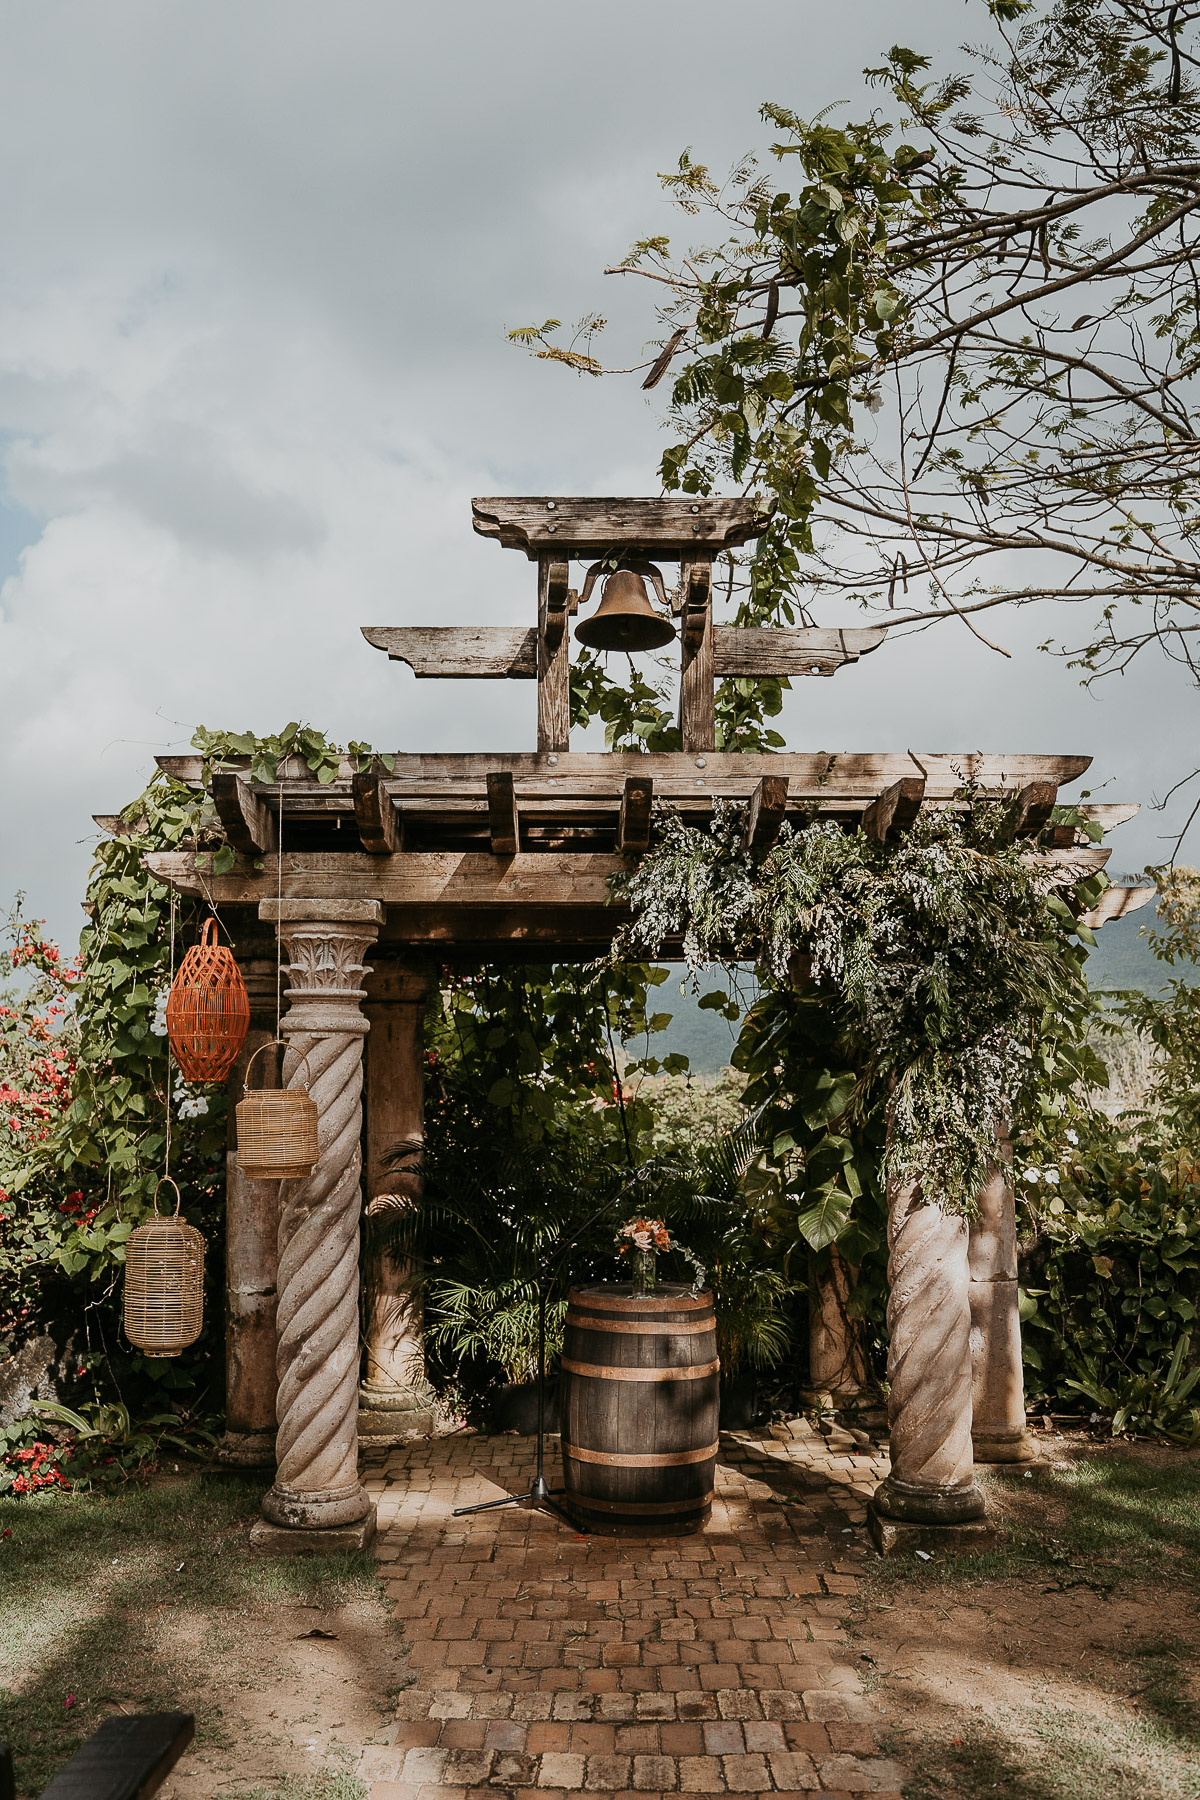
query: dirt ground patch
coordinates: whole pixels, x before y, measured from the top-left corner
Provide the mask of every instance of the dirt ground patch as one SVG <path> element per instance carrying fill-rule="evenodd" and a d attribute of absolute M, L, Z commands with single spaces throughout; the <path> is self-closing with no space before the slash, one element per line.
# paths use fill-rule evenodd
<path fill-rule="evenodd" d="M 246 1535 L 262 1493 L 253 1483 L 196 1476 L 114 1495 L 50 1495 L 0 1504 L 7 1536 L 0 1541 L 0 1733 L 14 1744 L 19 1795 L 33 1795 L 105 1717 L 113 1712 L 178 1709 L 197 1714 L 197 1740 L 161 1791 L 166 1800 L 277 1793 L 305 1800 L 354 1800 L 366 1790 L 350 1773 L 362 1751 L 393 1718 L 397 1692 L 405 1682 L 403 1640 L 388 1615 L 370 1556 L 315 1559 L 260 1558 L 247 1554 Z"/>
<path fill-rule="evenodd" d="M 1200 1458 L 1150 1445 L 1107 1451 L 1076 1439 L 1048 1444 L 1049 1460 L 1034 1473 L 986 1477 L 991 1510 L 1004 1531 L 999 1548 L 984 1555 L 919 1563 L 913 1556 L 872 1566 L 850 1617 L 857 1653 L 887 1731 L 887 1750 L 915 1773 L 904 1793 L 918 1800 L 1186 1800 L 1200 1792 L 1200 1633 L 1197 1622 L 1200 1533 Z"/>

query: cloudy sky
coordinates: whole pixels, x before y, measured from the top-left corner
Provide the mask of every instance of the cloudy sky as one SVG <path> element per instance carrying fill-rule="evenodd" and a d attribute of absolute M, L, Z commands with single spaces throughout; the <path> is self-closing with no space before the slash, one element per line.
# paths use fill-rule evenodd
<path fill-rule="evenodd" d="M 480 492 L 653 492 L 661 439 L 654 411 L 634 383 L 580 381 L 507 345 L 506 327 L 600 307 L 611 315 L 609 358 L 631 360 L 655 330 L 647 296 L 601 274 L 635 237 L 663 230 L 686 241 L 689 222 L 667 208 L 655 177 L 686 145 L 717 168 L 765 141 L 756 108 L 770 98 L 806 113 L 861 94 L 859 70 L 896 36 L 894 2 L 608 0 L 606 5 L 385 0 L 0 0 L 0 795 L 0 900 L 22 887 L 58 933 L 73 941 L 98 811 L 115 810 L 142 787 L 157 751 L 184 746 L 196 722 L 272 731 L 294 717 L 386 749 L 519 749 L 533 746 L 533 684 L 424 684 L 362 643 L 359 624 L 531 619 L 531 565 L 471 534 L 469 499 Z M 1037 646 L 1051 620 L 1007 622 L 1008 664 L 956 628 L 889 647 L 833 680 L 802 683 L 785 720 L 792 748 L 1089 751 L 1105 798 L 1147 800 L 1169 787 L 1187 757 L 1193 696 L 1156 666 L 1090 697 Z M 941 50 L 980 26 L 960 0 L 912 0 L 903 10 L 906 42 Z M 1149 813 L 1115 839 L 1114 871 L 1161 854 L 1164 815 Z"/>

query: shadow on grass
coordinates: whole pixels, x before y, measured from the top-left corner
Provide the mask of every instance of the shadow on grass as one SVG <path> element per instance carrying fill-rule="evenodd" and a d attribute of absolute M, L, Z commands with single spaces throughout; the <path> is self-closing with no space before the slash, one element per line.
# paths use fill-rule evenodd
<path fill-rule="evenodd" d="M 245 1547 L 246 1528 L 258 1511 L 261 1489 L 233 1478 L 202 1476 L 162 1486 L 104 1494 L 42 1494 L 19 1500 L 0 1498 L 0 1559 L 0 1736 L 13 1744 L 19 1793 L 36 1793 L 116 1705 L 128 1710 L 195 1710 L 196 1668 L 181 1655 L 164 1662 L 156 1633 L 158 1621 L 176 1611 L 206 1616 L 256 1605 L 307 1603 L 324 1609 L 379 1593 L 376 1565 L 365 1553 L 314 1559 L 250 1557 Z M 220 1725 L 198 1717 L 197 1742 L 220 1740 Z M 349 1789 L 328 1789 L 329 1800 L 355 1800 Z M 285 1800 L 319 1800 L 291 1792 Z"/>
<path fill-rule="evenodd" d="M 1134 1718 L 1101 1718 L 1065 1709 L 1005 1710 L 985 1723 L 963 1722 L 959 1740 L 926 1752 L 917 1760 L 913 1775 L 903 1790 L 905 1800 L 1086 1800 L 1193 1800 L 1200 1777 L 1200 1759 L 1195 1755 L 1191 1733 L 1186 1744 L 1157 1721 Z"/>
<path fill-rule="evenodd" d="M 929 1585 L 944 1581 L 994 1580 L 1045 1573 L 1049 1591 L 1081 1586 L 1106 1595 L 1122 1580 L 1178 1578 L 1191 1585 L 1200 1566 L 1200 1458 L 1156 1465 L 1118 1454 L 1104 1454 L 1074 1463 L 1040 1465 L 1025 1477 L 976 1473 L 987 1494 L 989 1515 L 1002 1533 L 994 1548 L 925 1562 L 902 1556 L 874 1565 L 873 1582 L 885 1585 Z"/>

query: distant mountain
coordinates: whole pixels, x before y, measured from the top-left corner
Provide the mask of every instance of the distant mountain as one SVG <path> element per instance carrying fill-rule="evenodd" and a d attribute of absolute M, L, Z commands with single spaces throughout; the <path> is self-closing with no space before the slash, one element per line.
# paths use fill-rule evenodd
<path fill-rule="evenodd" d="M 1093 987 L 1138 989 L 1151 994 L 1159 991 L 1173 978 L 1183 977 L 1193 985 L 1200 985 L 1200 967 L 1171 966 L 1160 962 L 1153 956 L 1145 933 L 1148 924 L 1154 920 L 1153 905 L 1138 913 L 1106 924 L 1096 932 L 1096 948 L 1089 953 L 1087 968 L 1089 982 Z"/>
<path fill-rule="evenodd" d="M 672 1013 L 671 1025 L 650 1040 L 650 1052 L 660 1057 L 672 1052 L 688 1055 L 693 1073 L 710 1076 L 729 1064 L 739 1028 L 711 1010 L 701 1010 L 696 995 L 679 993 L 683 970 L 675 965 L 667 982 L 655 993 L 652 1010 Z M 1153 910 L 1148 908 L 1141 913 L 1104 925 L 1096 934 L 1096 948 L 1089 953 L 1087 971 L 1092 987 L 1112 989 L 1132 988 L 1155 994 L 1174 976 L 1185 975 L 1193 985 L 1200 985 L 1200 967 L 1172 969 L 1153 958 L 1143 929 Z M 728 986 L 719 971 L 714 970 L 700 979 L 704 992 Z M 626 1047 L 634 1056 L 645 1053 L 645 1039 L 632 1042 Z M 747 1002 L 754 989 L 748 970 L 741 977 Z"/>

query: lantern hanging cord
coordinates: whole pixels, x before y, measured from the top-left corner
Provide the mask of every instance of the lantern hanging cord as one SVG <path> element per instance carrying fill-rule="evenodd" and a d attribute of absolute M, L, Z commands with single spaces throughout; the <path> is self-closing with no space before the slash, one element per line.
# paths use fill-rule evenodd
<path fill-rule="evenodd" d="M 281 944 L 282 872 L 284 807 L 284 788 L 282 778 L 279 784 L 279 804 L 277 828 L 277 902 L 276 925 L 277 953 L 276 1004 L 276 1043 L 281 1042 L 281 975 L 282 955 Z M 280 1079 L 282 1079 L 282 1061 L 280 1067 Z"/>
<path fill-rule="evenodd" d="M 166 1115 L 164 1153 L 164 1180 L 169 1177 L 172 1114 L 171 1047 L 169 1033 L 166 1040 L 167 1063 L 166 1068 L 165 1097 Z M 169 942 L 169 989 L 173 986 L 175 971 L 175 936 L 177 896 L 173 889 L 170 896 Z"/>

